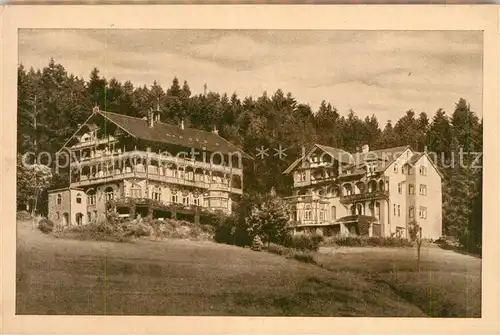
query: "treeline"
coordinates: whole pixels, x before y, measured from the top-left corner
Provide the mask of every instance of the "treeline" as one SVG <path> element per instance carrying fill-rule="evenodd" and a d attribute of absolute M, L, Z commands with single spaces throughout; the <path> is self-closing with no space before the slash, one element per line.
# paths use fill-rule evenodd
<path fill-rule="evenodd" d="M 453 111 L 448 111 L 449 116 L 442 110 L 415 113 L 411 108 L 399 120 L 380 125 L 375 115 L 361 119 L 352 109 L 344 116 L 334 107 L 334 103 L 323 101 L 316 112 L 307 104 L 298 103 L 291 94 L 278 89 L 272 95 L 265 92 L 259 97 L 240 97 L 235 93 L 229 94 L 210 91 L 206 85 L 202 94 L 192 94 L 187 82 L 174 77 L 171 86 L 164 88 L 155 81 L 151 86 L 135 87 L 129 80 L 123 83 L 113 78 L 102 78 L 97 68 L 92 71 L 88 80 L 67 73 L 64 66 L 51 60 L 47 66 L 40 70 L 27 69 L 20 64 L 18 68 L 18 152 L 39 151 L 56 152 L 90 114 L 96 104 L 103 110 L 140 117 L 146 116 L 147 110 L 160 106 L 162 121 L 177 124 L 182 119 L 188 127 L 210 130 L 216 125 L 220 135 L 239 146 L 255 158 L 257 147 L 270 148 L 269 155 L 263 159 L 257 158 L 245 171 L 245 191 L 251 194 L 264 194 L 274 187 L 279 195 L 289 194 L 292 183 L 290 178 L 282 175 L 282 171 L 314 143 L 318 143 L 353 151 L 362 144 L 369 144 L 372 149 L 408 145 L 417 151 L 426 150 L 437 154 L 439 167 L 444 176 L 444 234 L 458 236 L 465 244 L 480 245 L 481 227 L 480 217 L 481 207 L 480 195 L 482 168 L 471 167 L 474 155 L 463 155 L 464 164 L 460 164 L 458 152 L 482 152 L 482 119 L 478 118 L 465 99 L 459 99 Z M 274 155 L 280 146 L 286 149 L 286 157 L 279 158 Z M 64 182 L 64 176 L 60 176 L 53 182 Z"/>

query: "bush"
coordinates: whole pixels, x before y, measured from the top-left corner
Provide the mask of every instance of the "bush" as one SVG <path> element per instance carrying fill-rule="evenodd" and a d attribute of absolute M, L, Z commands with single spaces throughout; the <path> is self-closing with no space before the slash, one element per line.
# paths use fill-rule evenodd
<path fill-rule="evenodd" d="M 227 216 L 225 217 L 219 217 L 219 221 L 218 226 L 215 227 L 214 236 L 214 240 L 219 243 L 229 244 L 233 245 L 242 246 L 248 246 L 252 244 L 253 239 L 248 232 L 247 226 L 240 221 L 237 217 L 233 216 Z"/>
<path fill-rule="evenodd" d="M 265 249 L 268 251 L 268 252 L 279 255 L 285 255 L 286 252 L 288 248 L 285 247 L 280 245 L 272 244 L 271 245 Z"/>
<path fill-rule="evenodd" d="M 149 236 L 151 233 L 156 239 L 157 237 L 166 238 L 188 239 L 195 240 L 207 240 L 211 239 L 215 229 L 211 226 L 206 224 L 202 225 L 193 223 L 188 221 L 180 220 L 167 219 L 165 220 L 145 220 L 145 226 L 151 232 L 147 235 L 145 235 L 145 231 L 141 236 Z"/>
<path fill-rule="evenodd" d="M 47 219 L 43 219 L 38 222 L 38 229 L 43 232 L 41 233 L 47 234 L 51 233 L 53 231 L 54 227 L 54 223 L 51 221 Z"/>
<path fill-rule="evenodd" d="M 127 240 L 127 237 L 124 230 L 121 226 L 116 226 L 114 227 L 106 223 L 101 221 L 96 223 L 86 225 L 78 226 L 71 226 L 63 230 L 56 233 L 56 237 L 80 240 L 104 241 L 111 242 L 123 242 Z"/>
<path fill-rule="evenodd" d="M 264 249 L 269 252 L 277 255 L 282 256 L 288 259 L 292 259 L 303 262 L 313 264 L 317 264 L 313 257 L 312 253 L 305 251 L 299 251 L 295 249 L 286 247 L 281 245 L 274 244 L 270 244 L 270 245 Z"/>
<path fill-rule="evenodd" d="M 259 235 L 256 235 L 253 240 L 252 242 L 251 249 L 255 251 L 262 251 L 263 243 Z"/>
<path fill-rule="evenodd" d="M 294 259 L 301 262 L 312 264 L 316 264 L 316 262 L 313 257 L 310 253 L 300 252 L 293 254 L 293 259 Z"/>
<path fill-rule="evenodd" d="M 324 241 L 322 245 L 329 246 L 337 246 L 360 247 L 370 246 L 389 247 L 412 247 L 412 242 L 406 239 L 391 237 L 378 237 L 374 236 L 370 237 L 350 236 L 343 237 L 330 238 Z"/>
<path fill-rule="evenodd" d="M 284 246 L 292 248 L 302 250 L 317 251 L 321 242 L 323 241 L 323 237 L 320 235 L 310 235 L 302 234 L 304 235 L 299 235 L 289 236 L 284 242 Z"/>
<path fill-rule="evenodd" d="M 29 212 L 25 211 L 20 211 L 16 213 L 16 219 L 20 221 L 24 221 L 31 220 L 32 218 L 31 214 Z"/>
<path fill-rule="evenodd" d="M 130 223 L 124 226 L 124 236 L 127 237 L 137 237 L 150 236 L 151 234 L 151 229 L 147 225 L 140 223 Z"/>

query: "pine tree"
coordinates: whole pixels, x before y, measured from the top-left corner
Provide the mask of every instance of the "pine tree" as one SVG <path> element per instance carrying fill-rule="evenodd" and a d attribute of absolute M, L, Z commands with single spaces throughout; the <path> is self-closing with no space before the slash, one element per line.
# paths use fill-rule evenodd
<path fill-rule="evenodd" d="M 439 153 L 444 153 L 448 151 L 451 146 L 452 142 L 452 131 L 450 123 L 448 118 L 443 110 L 439 109 L 436 113 L 431 124 L 429 128 L 427 139 L 427 143 L 428 151 Z"/>

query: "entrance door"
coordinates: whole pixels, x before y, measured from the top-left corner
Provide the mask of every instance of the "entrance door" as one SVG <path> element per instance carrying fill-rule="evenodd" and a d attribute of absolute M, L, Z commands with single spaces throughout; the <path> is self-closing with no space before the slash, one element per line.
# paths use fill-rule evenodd
<path fill-rule="evenodd" d="M 66 226 L 69 224 L 69 215 L 66 211 L 64 214 L 63 212 L 63 225 Z"/>
<path fill-rule="evenodd" d="M 75 216 L 77 225 L 82 225 L 83 221 L 83 214 L 81 213 L 77 213 Z"/>

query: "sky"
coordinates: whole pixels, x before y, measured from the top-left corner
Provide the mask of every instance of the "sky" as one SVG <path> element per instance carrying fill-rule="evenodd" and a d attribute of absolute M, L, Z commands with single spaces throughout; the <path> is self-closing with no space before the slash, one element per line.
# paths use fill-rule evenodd
<path fill-rule="evenodd" d="M 78 30 L 21 29 L 19 35 L 19 60 L 25 67 L 42 68 L 48 64 L 51 58 L 64 66 L 69 73 L 88 79 L 91 71 L 96 66 L 107 79 L 114 77 L 122 82 L 129 80 L 136 86 L 151 85 L 155 80 L 167 89 L 176 75 L 182 83 L 186 79 L 193 94 L 203 93 L 205 83 L 210 91 L 256 97 L 267 91 L 270 96 L 280 87 L 285 93 L 290 92 L 298 102 L 309 104 L 315 112 L 322 100 L 329 101 L 344 116 L 352 109 L 361 118 L 375 114 L 381 127 L 389 120 L 395 122 L 411 108 L 417 113 L 426 112 L 431 118 L 440 107 L 450 115 L 459 99 L 464 97 L 478 116 L 482 117 L 483 49 L 482 33 L 478 31 L 381 31 L 313 30 L 99 30 L 82 29 Z"/>

